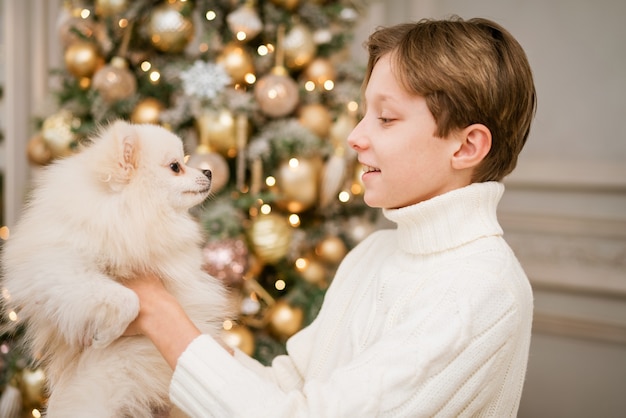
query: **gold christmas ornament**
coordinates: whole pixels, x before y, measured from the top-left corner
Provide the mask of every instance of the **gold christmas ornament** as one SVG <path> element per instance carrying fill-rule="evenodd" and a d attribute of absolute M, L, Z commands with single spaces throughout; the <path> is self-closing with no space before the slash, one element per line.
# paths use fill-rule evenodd
<path fill-rule="evenodd" d="M 103 64 L 103 59 L 100 55 L 97 47 L 93 42 L 79 41 L 68 46 L 64 54 L 64 59 L 67 70 L 73 75 L 78 78 L 83 77 L 91 77 Z"/>
<path fill-rule="evenodd" d="M 304 280 L 312 284 L 320 285 L 324 283 L 326 276 L 326 271 L 323 265 L 319 261 L 308 259 L 304 267 L 299 270 Z"/>
<path fill-rule="evenodd" d="M 237 9 L 229 14 L 226 18 L 228 27 L 238 40 L 244 42 L 252 39 L 262 31 L 263 24 L 253 5 L 254 1 L 248 1 Z"/>
<path fill-rule="evenodd" d="M 283 339 L 287 339 L 301 329 L 303 322 L 304 314 L 301 308 L 293 306 L 284 300 L 278 300 L 270 309 L 268 316 L 269 321 L 268 325 L 270 330 L 279 337 Z"/>
<path fill-rule="evenodd" d="M 129 0 L 96 0 L 95 5 L 95 11 L 98 16 L 106 17 L 122 13 L 128 8 Z"/>
<path fill-rule="evenodd" d="M 240 84 L 245 82 L 245 78 L 247 74 L 254 74 L 255 71 L 253 59 L 247 50 L 241 45 L 234 43 L 228 43 L 222 50 L 216 59 L 217 63 L 222 65 L 235 84 Z"/>
<path fill-rule="evenodd" d="M 276 262 L 283 258 L 288 252 L 292 236 L 292 230 L 286 218 L 280 216 L 276 214 L 271 213 L 269 214 L 261 214 L 254 218 L 248 231 L 248 237 L 252 245 L 254 252 L 261 262 L 271 264 Z"/>
<path fill-rule="evenodd" d="M 72 151 L 72 145 L 76 138 L 72 128 L 76 125 L 80 123 L 80 119 L 75 118 L 69 110 L 63 109 L 49 116 L 43 122 L 41 130 L 41 135 L 47 147 L 52 152 L 52 158 L 55 158 L 69 155 Z"/>
<path fill-rule="evenodd" d="M 26 148 L 27 157 L 30 163 L 35 165 L 42 166 L 46 165 L 52 161 L 53 157 L 52 152 L 48 146 L 43 138 L 44 137 L 40 133 L 30 138 L 27 144 L 27 150 Z"/>
<path fill-rule="evenodd" d="M 42 368 L 32 369 L 27 368 L 22 370 L 18 378 L 18 387 L 22 395 L 22 401 L 24 406 L 29 409 L 36 408 L 41 408 L 44 404 L 46 400 L 46 376 Z"/>
<path fill-rule="evenodd" d="M 326 208 L 337 196 L 344 182 L 348 168 L 347 161 L 344 154 L 345 152 L 342 147 L 337 147 L 334 152 L 325 163 L 320 183 L 320 196 L 319 200 L 321 208 Z"/>
<path fill-rule="evenodd" d="M 318 257 L 327 263 L 335 265 L 340 263 L 345 256 L 347 252 L 347 248 L 345 244 L 342 239 L 336 236 L 328 236 L 318 243 L 315 249 L 315 252 Z"/>
<path fill-rule="evenodd" d="M 284 52 L 283 48 L 284 26 L 280 25 L 277 34 L 276 59 L 276 64 L 269 73 L 256 82 L 254 92 L 254 96 L 257 101 L 262 112 L 271 117 L 281 117 L 286 116 L 293 112 L 299 103 L 299 91 L 297 83 L 290 77 L 288 72 L 284 65 Z"/>
<path fill-rule="evenodd" d="M 332 123 L 332 115 L 327 107 L 319 103 L 313 103 L 300 106 L 298 110 L 298 118 L 299 122 L 321 138 L 325 138 L 328 136 Z"/>
<path fill-rule="evenodd" d="M 148 23 L 148 33 L 152 44 L 158 49 L 163 52 L 170 53 L 177 53 L 182 52 L 193 37 L 194 33 L 194 28 L 192 20 L 180 13 L 181 4 L 177 1 L 168 1 L 154 8 L 150 15 Z"/>
<path fill-rule="evenodd" d="M 161 113 L 165 107 L 162 102 L 154 98 L 148 97 L 138 102 L 131 114 L 131 122 L 138 124 L 158 124 Z"/>
<path fill-rule="evenodd" d="M 222 332 L 221 337 L 225 344 L 232 348 L 236 348 L 250 356 L 254 355 L 255 343 L 254 335 L 251 330 L 244 325 L 233 325 L 230 329 L 226 329 Z"/>
<path fill-rule="evenodd" d="M 199 131 L 200 138 L 200 142 L 208 144 L 211 149 L 227 157 L 231 158 L 235 156 L 237 151 L 237 143 L 235 123 L 235 119 L 233 114 L 228 108 L 223 108 L 218 110 L 210 109 L 204 109 L 196 120 Z"/>
<path fill-rule="evenodd" d="M 318 87 L 322 87 L 326 81 L 334 81 L 336 78 L 336 71 L 333 64 L 329 59 L 322 57 L 317 57 L 311 61 L 309 65 L 304 69 L 303 74 L 304 81 L 313 81 Z"/>
<path fill-rule="evenodd" d="M 287 67 L 296 70 L 302 69 L 310 63 L 317 53 L 317 47 L 314 41 L 312 32 L 310 30 L 305 24 L 297 23 L 286 33 L 283 45 L 285 57 L 285 63 Z"/>
<path fill-rule="evenodd" d="M 299 213 L 313 206 L 316 202 L 318 197 L 319 175 L 321 164 L 321 160 L 316 157 L 309 158 L 299 157 L 282 162 L 279 166 L 276 173 L 277 186 L 279 191 L 280 199 L 279 204 L 284 207 L 290 212 L 295 213 Z"/>
<path fill-rule="evenodd" d="M 298 6 L 300 2 L 299 0 L 271 0 L 272 3 L 287 10 L 291 11 L 298 7 Z"/>
<path fill-rule="evenodd" d="M 93 88 L 99 92 L 103 99 L 107 102 L 113 102 L 131 97 L 136 91 L 137 87 L 137 83 L 136 79 L 128 67 L 126 60 L 120 56 L 112 57 L 111 62 L 103 67 L 94 74 L 92 82 Z"/>

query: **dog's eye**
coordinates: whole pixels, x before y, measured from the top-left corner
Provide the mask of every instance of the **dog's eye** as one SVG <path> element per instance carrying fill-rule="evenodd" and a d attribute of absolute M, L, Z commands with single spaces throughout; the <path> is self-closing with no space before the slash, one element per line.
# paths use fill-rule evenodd
<path fill-rule="evenodd" d="M 170 166 L 171 170 L 176 173 L 179 173 L 181 170 L 180 164 L 178 162 L 174 162 L 170 164 Z"/>

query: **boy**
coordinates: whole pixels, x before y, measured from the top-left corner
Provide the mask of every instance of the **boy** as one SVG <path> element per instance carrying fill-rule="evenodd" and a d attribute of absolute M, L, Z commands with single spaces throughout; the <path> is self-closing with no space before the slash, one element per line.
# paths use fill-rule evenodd
<path fill-rule="evenodd" d="M 496 208 L 505 187 L 499 182 L 514 168 L 518 155 L 527 138 L 536 103 L 532 73 L 522 48 L 506 30 L 489 20 L 454 18 L 442 21 L 425 20 L 378 30 L 368 39 L 369 62 L 364 84 L 365 114 L 347 140 L 364 167 L 365 203 L 382 209 L 385 216 L 398 225 L 396 230 L 377 231 L 352 250 L 340 265 L 317 319 L 287 342 L 288 355 L 278 357 L 267 369 L 237 350 L 233 356 L 209 336 L 202 335 L 153 277 L 132 286 L 141 299 L 141 312 L 126 334 L 142 333 L 151 338 L 174 370 L 170 391 L 172 401 L 193 417 L 303 417 L 410 417 L 451 416 L 516 417 L 527 364 L 532 318 L 532 292 L 525 274 L 504 239 L 496 217 Z"/>

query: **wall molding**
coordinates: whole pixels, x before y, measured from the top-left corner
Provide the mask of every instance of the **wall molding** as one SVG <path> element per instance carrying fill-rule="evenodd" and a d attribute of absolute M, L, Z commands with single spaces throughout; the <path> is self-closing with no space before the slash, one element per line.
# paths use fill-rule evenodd
<path fill-rule="evenodd" d="M 622 325 L 571 317 L 567 317 L 537 312 L 535 312 L 533 322 L 533 331 L 539 333 L 584 339 L 622 345 L 626 346 L 626 326 Z"/>

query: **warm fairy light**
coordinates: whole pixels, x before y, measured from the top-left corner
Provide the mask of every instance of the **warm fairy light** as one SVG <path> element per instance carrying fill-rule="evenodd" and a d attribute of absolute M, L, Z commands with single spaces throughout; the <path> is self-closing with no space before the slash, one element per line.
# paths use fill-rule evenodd
<path fill-rule="evenodd" d="M 82 9 L 80 13 L 81 18 L 86 19 L 90 16 L 91 13 L 89 9 Z"/>
<path fill-rule="evenodd" d="M 10 347 L 6 344 L 4 343 L 0 345 L 0 353 L 4 354 L 8 354 L 9 350 L 10 352 Z"/>
<path fill-rule="evenodd" d="M 257 48 L 257 52 L 259 56 L 266 56 L 269 52 L 269 48 L 265 45 L 261 45 Z"/>
<path fill-rule="evenodd" d="M 152 64 L 148 61 L 143 61 L 140 65 L 141 70 L 145 72 L 147 72 L 152 68 Z"/>
<path fill-rule="evenodd" d="M 10 231 L 8 227 L 9 226 L 4 226 L 0 227 L 0 239 L 5 240 L 7 240 L 8 239 L 10 235 Z"/>
<path fill-rule="evenodd" d="M 300 219 L 298 215 L 296 214 L 291 214 L 288 219 L 289 222 L 291 226 L 296 227 L 298 227 L 300 224 Z"/>
<path fill-rule="evenodd" d="M 2 296 L 4 300 L 8 301 L 12 298 L 11 297 L 9 290 L 6 288 L 2 288 Z"/>
<path fill-rule="evenodd" d="M 288 163 L 291 168 L 297 168 L 299 165 L 299 161 L 298 159 L 294 157 L 295 158 L 291 158 Z"/>
<path fill-rule="evenodd" d="M 285 289 L 286 285 L 285 281 L 281 279 L 280 279 L 276 281 L 274 285 L 276 289 L 280 291 Z"/>
<path fill-rule="evenodd" d="M 230 320 L 225 320 L 223 323 L 223 329 L 226 330 L 231 330 L 233 327 L 233 322 Z"/>
<path fill-rule="evenodd" d="M 355 101 L 351 101 L 347 103 L 347 109 L 351 112 L 355 112 L 357 111 L 359 106 L 357 102 Z"/>
<path fill-rule="evenodd" d="M 16 312 L 12 310 L 8 314 L 9 321 L 10 320 L 14 322 L 17 322 L 18 318 L 18 316 Z"/>
<path fill-rule="evenodd" d="M 268 204 L 263 204 L 260 208 L 260 212 L 263 214 L 267 215 L 267 214 L 271 213 L 271 206 Z"/>
<path fill-rule="evenodd" d="M 118 26 L 123 29 L 127 27 L 129 22 L 128 21 L 127 19 L 123 18 L 118 21 Z"/>
<path fill-rule="evenodd" d="M 272 176 L 268 176 L 265 180 L 265 184 L 270 187 L 275 186 L 276 184 L 276 178 Z"/>
<path fill-rule="evenodd" d="M 295 265 L 297 269 L 302 271 L 303 270 L 308 266 L 308 260 L 304 258 L 300 257 L 295 261 Z"/>
<path fill-rule="evenodd" d="M 343 203 L 345 203 L 349 201 L 350 199 L 350 193 L 349 193 L 346 191 L 341 191 L 338 196 L 339 201 L 340 201 Z"/>
<path fill-rule="evenodd" d="M 149 76 L 151 82 L 155 84 L 158 83 L 159 80 L 161 76 L 159 72 L 155 70 L 151 72 Z"/>
<path fill-rule="evenodd" d="M 246 33 L 242 31 L 238 31 L 240 32 L 237 32 L 236 37 L 239 41 L 244 41 L 247 37 Z"/>
<path fill-rule="evenodd" d="M 31 413 L 34 418 L 41 418 L 41 412 L 37 409 L 33 409 Z"/>
<path fill-rule="evenodd" d="M 201 42 L 198 47 L 199 51 L 203 53 L 208 51 L 209 50 L 209 46 L 208 43 L 204 42 Z"/>
<path fill-rule="evenodd" d="M 353 183 L 350 189 L 353 195 L 360 195 L 363 191 L 363 187 L 359 183 L 355 182 L 356 183 Z"/>
<path fill-rule="evenodd" d="M 205 17 L 208 21 L 213 21 L 217 16 L 216 12 L 212 10 L 210 10 L 206 12 Z"/>
<path fill-rule="evenodd" d="M 256 78 L 255 74 L 251 73 L 247 73 L 246 75 L 245 73 L 244 80 L 249 84 L 253 84 L 256 82 Z"/>
<path fill-rule="evenodd" d="M 325 90 L 329 91 L 333 90 L 334 86 L 334 82 L 331 80 L 326 80 L 323 85 Z"/>
<path fill-rule="evenodd" d="M 310 81 L 306 81 L 304 86 L 305 90 L 310 92 L 315 90 L 316 85 L 314 81 L 308 80 Z"/>

